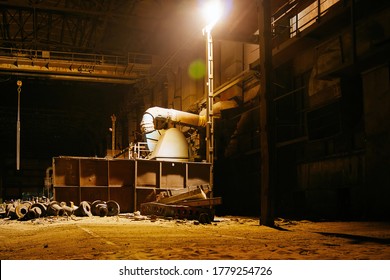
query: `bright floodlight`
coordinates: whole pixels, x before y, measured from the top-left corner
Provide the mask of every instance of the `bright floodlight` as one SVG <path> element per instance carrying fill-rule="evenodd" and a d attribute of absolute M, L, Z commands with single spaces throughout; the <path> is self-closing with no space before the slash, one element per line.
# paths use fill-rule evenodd
<path fill-rule="evenodd" d="M 215 25 L 222 15 L 222 5 L 220 1 L 218 0 L 209 0 L 204 4 L 203 11 L 204 17 L 206 21 L 207 25 L 206 25 L 205 29 L 210 30 L 212 29 L 214 25 Z"/>

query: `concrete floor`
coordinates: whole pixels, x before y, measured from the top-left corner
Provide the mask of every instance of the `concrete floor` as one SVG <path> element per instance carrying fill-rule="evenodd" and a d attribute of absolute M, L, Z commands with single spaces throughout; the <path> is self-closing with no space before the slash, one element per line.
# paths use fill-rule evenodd
<path fill-rule="evenodd" d="M 324 222 L 276 220 L 276 228 L 260 226 L 257 218 L 228 216 L 218 217 L 210 224 L 202 224 L 192 221 L 157 219 L 152 220 L 144 216 L 135 217 L 129 213 L 114 217 L 48 217 L 27 221 L 19 221 L 4 219 L 0 220 L 0 254 L 2 260 L 170 260 L 291 260 L 390 260 L 390 223 L 376 222 Z"/>

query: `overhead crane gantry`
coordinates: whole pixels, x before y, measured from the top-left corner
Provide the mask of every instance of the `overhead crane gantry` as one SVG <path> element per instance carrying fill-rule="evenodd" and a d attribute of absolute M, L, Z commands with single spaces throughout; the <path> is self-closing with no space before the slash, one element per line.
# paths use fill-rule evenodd
<path fill-rule="evenodd" d="M 126 21 L 139 22 L 139 15 L 131 15 L 137 1 L 50 1 L 33 1 L 22 0 L 18 1 L 0 3 L 0 74 L 34 76 L 57 79 L 128 84 L 133 84 L 141 81 L 147 77 L 152 63 L 152 56 L 147 54 L 140 54 L 130 50 L 126 44 L 120 44 L 110 38 L 114 31 L 111 25 L 126 26 L 126 37 L 132 37 L 131 43 L 137 46 L 141 45 L 143 41 L 136 27 L 132 29 L 125 25 Z"/>

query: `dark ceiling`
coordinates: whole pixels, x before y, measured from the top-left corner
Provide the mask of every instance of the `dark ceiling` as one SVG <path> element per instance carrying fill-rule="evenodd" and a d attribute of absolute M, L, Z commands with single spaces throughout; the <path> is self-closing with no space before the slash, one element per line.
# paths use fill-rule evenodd
<path fill-rule="evenodd" d="M 26 75 L 31 77 L 82 80 L 86 79 L 117 83 L 138 84 L 143 89 L 145 81 L 149 81 L 149 87 L 164 74 L 160 69 L 166 69 L 171 59 L 180 59 L 180 51 L 191 49 L 201 53 L 204 40 L 202 29 L 206 25 L 202 13 L 202 8 L 207 0 L 39 0 L 0 0 L 0 74 L 11 75 Z M 253 0 L 221 0 L 225 8 L 224 15 L 213 29 L 214 41 L 222 40 L 257 43 L 258 39 L 254 34 L 258 28 L 257 7 L 261 1 Z M 288 0 L 274 0 L 273 4 L 284 3 Z M 74 55 L 80 56 L 78 61 L 74 61 Z M 112 66 L 119 71 L 111 72 Z M 62 73 L 54 68 L 61 68 Z M 94 73 L 90 74 L 91 66 Z M 47 63 L 50 55 L 50 65 Z M 65 61 L 72 61 L 67 65 Z"/>
<path fill-rule="evenodd" d="M 125 55 L 130 52 L 159 56 L 161 62 L 168 61 L 186 44 L 190 46 L 197 40 L 204 42 L 202 31 L 203 25 L 200 8 L 204 0 L 10 0 L 0 0 L 0 49 L 12 49 L 12 59 L 2 58 L 7 64 L 3 68 L 10 66 L 14 72 L 3 70 L 0 80 L 0 129 L 1 147 L 11 147 L 11 149 L 3 149 L 0 153 L 13 158 L 14 152 L 17 96 L 16 91 L 16 80 L 23 79 L 22 96 L 22 156 L 37 157 L 37 154 L 47 157 L 64 154 L 92 155 L 105 153 L 106 145 L 99 140 L 107 137 L 110 124 L 110 115 L 118 111 L 124 96 L 133 90 L 131 85 L 119 84 L 96 84 L 79 81 L 57 81 L 35 76 L 30 64 L 22 65 L 18 55 L 19 65 L 14 65 L 15 50 L 35 50 L 57 52 L 114 55 Z M 253 35 L 258 28 L 257 9 L 259 0 L 226 0 L 226 12 L 213 31 L 214 40 L 225 40 L 256 43 L 257 39 Z M 271 4 L 279 4 L 289 2 L 286 0 L 274 0 Z M 27 57 L 23 57 L 27 63 L 32 63 Z M 24 68 L 24 73 L 15 72 Z M 29 70 L 29 76 L 22 76 Z"/>
<path fill-rule="evenodd" d="M 70 51 L 115 54 L 122 54 L 130 52 L 160 55 L 167 55 L 171 53 L 191 36 L 202 36 L 201 32 L 203 24 L 200 10 L 203 0 L 90 0 L 0 0 L 0 47 L 13 47 L 27 49 L 37 49 L 57 51 Z M 257 0 L 226 0 L 226 15 L 216 28 L 216 35 L 224 39 L 243 41 L 253 41 L 252 34 L 257 30 Z"/>

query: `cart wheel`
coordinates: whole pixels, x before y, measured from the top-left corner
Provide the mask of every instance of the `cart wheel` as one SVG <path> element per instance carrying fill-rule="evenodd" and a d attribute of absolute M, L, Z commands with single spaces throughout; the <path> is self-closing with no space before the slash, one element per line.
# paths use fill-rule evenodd
<path fill-rule="evenodd" d="M 200 214 L 198 219 L 201 224 L 209 224 L 211 223 L 211 219 L 209 215 L 206 213 L 202 213 Z"/>

